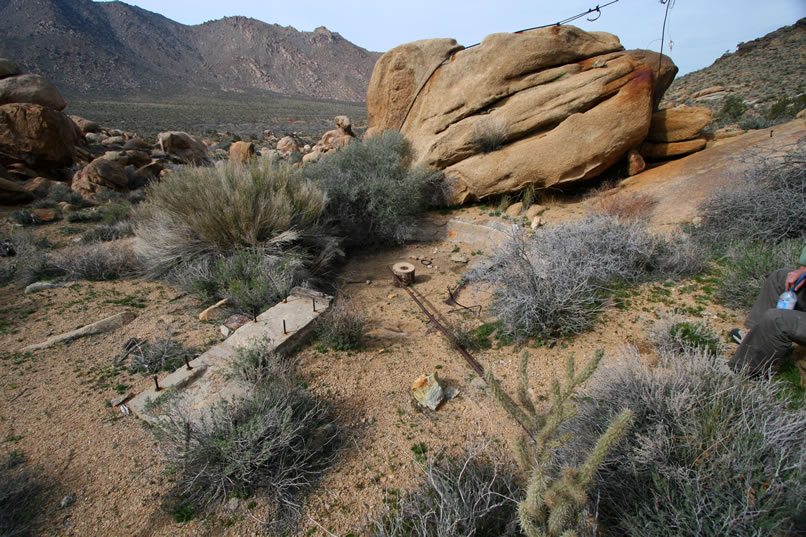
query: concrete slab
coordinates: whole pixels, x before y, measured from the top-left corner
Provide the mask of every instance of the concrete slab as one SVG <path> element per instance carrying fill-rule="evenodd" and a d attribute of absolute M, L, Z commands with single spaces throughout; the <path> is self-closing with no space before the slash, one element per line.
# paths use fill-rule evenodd
<path fill-rule="evenodd" d="M 303 342 L 312 333 L 317 319 L 330 307 L 332 297 L 318 292 L 296 287 L 287 299 L 259 315 L 256 321 L 251 321 L 242 326 L 224 341 L 214 346 L 189 363 L 190 369 L 183 367 L 159 379 L 160 391 L 153 386 L 134 397 L 127 405 L 140 418 L 153 424 L 158 418 L 161 404 L 178 395 L 183 397 L 191 415 L 199 415 L 217 401 L 223 398 L 231 400 L 245 392 L 246 386 L 231 375 L 230 364 L 237 356 L 239 350 L 265 341 L 269 351 L 287 352 Z"/>

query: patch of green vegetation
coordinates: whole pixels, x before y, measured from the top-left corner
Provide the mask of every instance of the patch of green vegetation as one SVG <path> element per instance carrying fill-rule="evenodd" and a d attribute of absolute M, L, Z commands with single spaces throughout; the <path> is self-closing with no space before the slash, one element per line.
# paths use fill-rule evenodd
<path fill-rule="evenodd" d="M 413 452 L 415 460 L 420 463 L 424 463 L 426 460 L 427 454 L 428 449 L 424 442 L 420 442 L 411 446 L 411 451 Z"/>
<path fill-rule="evenodd" d="M 787 360 L 779 370 L 776 376 L 782 382 L 783 386 L 782 394 L 790 400 L 789 407 L 795 409 L 803 407 L 806 402 L 806 389 L 802 384 L 802 379 L 800 370 L 791 360 Z"/>

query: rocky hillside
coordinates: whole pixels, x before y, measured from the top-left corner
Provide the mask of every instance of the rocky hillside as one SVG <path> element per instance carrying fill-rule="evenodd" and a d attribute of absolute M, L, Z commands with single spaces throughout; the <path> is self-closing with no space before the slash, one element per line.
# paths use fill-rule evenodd
<path fill-rule="evenodd" d="M 715 111 L 719 111 L 726 97 L 732 95 L 740 99 L 750 108 L 763 108 L 784 97 L 793 100 L 806 93 L 806 79 L 803 75 L 803 67 L 806 63 L 806 17 L 790 26 L 786 26 L 755 40 L 738 45 L 736 52 L 725 54 L 708 67 L 688 74 L 675 80 L 665 95 L 667 106 L 685 104 L 711 107 Z"/>
<path fill-rule="evenodd" d="M 94 2 L 90 0 L 7 0 L 0 4 L 0 56 L 14 59 L 25 71 L 39 74 L 50 80 L 67 95 L 125 95 L 143 92 L 162 93 L 188 89 L 200 90 L 267 90 L 283 94 L 349 101 L 362 101 L 378 54 L 362 49 L 322 26 L 311 33 L 243 17 L 230 17 L 193 26 L 183 25 L 157 14 L 120 2 Z"/>

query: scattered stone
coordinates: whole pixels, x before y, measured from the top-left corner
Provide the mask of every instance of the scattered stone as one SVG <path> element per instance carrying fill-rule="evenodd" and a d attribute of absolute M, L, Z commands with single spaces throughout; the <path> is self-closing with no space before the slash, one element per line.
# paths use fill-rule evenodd
<path fill-rule="evenodd" d="M 34 351 L 52 346 L 56 344 L 71 341 L 83 337 L 111 331 L 121 327 L 127 324 L 137 317 L 134 313 L 126 311 L 117 314 L 75 330 L 52 337 L 41 343 L 30 345 L 22 349 L 22 352 Z"/>
<path fill-rule="evenodd" d="M 76 500 L 76 498 L 74 494 L 69 494 L 65 496 L 64 496 L 60 503 L 60 507 L 63 509 L 67 508 L 74 504 Z"/>
<path fill-rule="evenodd" d="M 29 294 L 34 293 L 45 290 L 64 287 L 64 283 L 44 282 L 36 282 L 27 286 L 24 291 L 24 294 Z"/>
<path fill-rule="evenodd" d="M 123 136 L 109 136 L 104 138 L 101 143 L 105 145 L 118 145 L 123 146 L 126 142 L 126 138 Z"/>
<path fill-rule="evenodd" d="M 100 127 L 98 123 L 94 121 L 88 120 L 79 116 L 73 115 L 67 116 L 77 125 L 82 132 L 86 134 L 91 133 L 97 133 L 100 131 Z"/>
<path fill-rule="evenodd" d="M 239 508 L 240 504 L 240 502 L 239 498 L 235 497 L 229 499 L 225 505 L 225 508 L 230 511 L 235 511 Z"/>
<path fill-rule="evenodd" d="M 628 175 L 633 176 L 638 174 L 646 169 L 646 163 L 640 152 L 635 149 L 631 149 L 628 153 Z"/>
<path fill-rule="evenodd" d="M 521 213 L 523 209 L 523 202 L 517 202 L 512 204 L 506 209 L 505 214 L 513 218 L 518 217 Z"/>
<path fill-rule="evenodd" d="M 419 377 L 411 386 L 412 395 L 419 404 L 433 410 L 437 408 L 444 398 L 443 390 L 436 374 Z"/>
<path fill-rule="evenodd" d="M 45 223 L 52 222 L 57 220 L 61 217 L 55 209 L 45 208 L 38 209 L 31 209 L 30 212 L 33 216 L 35 216 L 39 223 Z"/>
<path fill-rule="evenodd" d="M 532 204 L 527 210 L 526 214 L 527 218 L 531 221 L 537 216 L 539 216 L 542 212 L 546 210 L 545 206 L 537 204 Z"/>
<path fill-rule="evenodd" d="M 152 147 L 143 139 L 139 137 L 133 137 L 126 142 L 123 147 L 123 151 L 133 150 L 145 152 L 147 153 L 151 151 Z"/>
<path fill-rule="evenodd" d="M 199 321 L 211 321 L 223 318 L 226 313 L 225 306 L 230 305 L 230 300 L 226 298 L 221 300 L 215 304 L 209 307 L 202 311 L 199 315 Z"/>
<path fill-rule="evenodd" d="M 277 142 L 276 150 L 281 152 L 286 153 L 294 152 L 300 150 L 297 142 L 292 136 L 286 136 L 282 138 Z"/>
<path fill-rule="evenodd" d="M 109 400 L 110 405 L 114 407 L 119 406 L 126 402 L 132 398 L 136 395 L 133 391 L 121 396 Z"/>
<path fill-rule="evenodd" d="M 469 262 L 468 258 L 463 255 L 459 253 L 454 253 L 450 255 L 450 260 L 455 263 L 465 264 Z"/>
<path fill-rule="evenodd" d="M 532 230 L 535 230 L 544 225 L 544 222 L 542 218 L 538 216 L 537 216 L 532 219 L 530 226 Z"/>
<path fill-rule="evenodd" d="M 256 153 L 255 148 L 255 144 L 251 142 L 241 141 L 237 141 L 230 146 L 229 151 L 229 159 L 231 164 L 238 166 L 242 165 L 254 159 Z"/>
<path fill-rule="evenodd" d="M 166 152 L 182 161 L 199 165 L 205 164 L 209 164 L 209 157 L 207 148 L 203 142 L 185 132 L 179 131 L 159 132 L 157 139 L 157 143 L 163 152 Z"/>

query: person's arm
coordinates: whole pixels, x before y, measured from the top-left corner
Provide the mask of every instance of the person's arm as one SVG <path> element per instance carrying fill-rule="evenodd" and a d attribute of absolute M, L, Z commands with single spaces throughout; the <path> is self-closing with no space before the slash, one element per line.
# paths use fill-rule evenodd
<path fill-rule="evenodd" d="M 803 248 L 799 261 L 800 268 L 788 273 L 786 279 L 786 289 L 789 290 L 794 284 L 798 278 L 806 272 L 806 247 Z M 806 278 L 803 279 L 794 290 L 796 291 L 802 288 L 806 282 Z"/>

